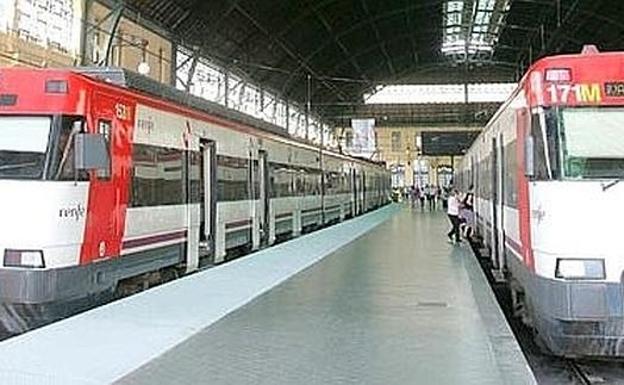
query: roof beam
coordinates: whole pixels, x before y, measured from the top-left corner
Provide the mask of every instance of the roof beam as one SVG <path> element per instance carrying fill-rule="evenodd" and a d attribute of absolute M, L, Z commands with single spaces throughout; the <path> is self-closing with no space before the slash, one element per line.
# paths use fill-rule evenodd
<path fill-rule="evenodd" d="M 410 39 L 413 45 L 418 46 L 416 39 L 414 39 L 415 32 L 411 30 L 395 35 L 391 38 L 385 41 L 388 43 L 399 41 L 405 39 Z M 379 47 L 375 45 L 369 45 L 366 49 L 354 52 L 352 57 L 357 58 L 367 54 L 377 49 Z M 343 60 L 335 64 L 330 71 L 332 73 L 346 64 L 347 60 Z M 414 52 L 410 52 L 410 55 L 417 56 L 419 51 L 415 50 Z"/>
<path fill-rule="evenodd" d="M 381 37 L 379 30 L 375 21 L 371 17 L 371 16 L 366 0 L 359 0 L 362 6 L 366 15 L 367 20 L 371 26 L 376 37 L 377 42 L 380 47 L 385 58 L 386 63 L 390 72 L 393 76 L 396 75 L 396 71 L 392 63 L 392 60 L 388 53 L 386 48 L 385 43 Z"/>
<path fill-rule="evenodd" d="M 371 20 L 382 20 L 400 15 L 407 11 L 421 10 L 433 7 L 437 7 L 439 4 L 439 0 L 423 0 L 416 3 L 409 4 L 404 7 L 398 7 L 387 12 L 385 12 L 371 16 L 370 19 L 365 20 L 352 24 L 352 25 L 336 34 L 336 38 L 341 38 L 344 36 L 348 35 L 369 24 Z M 326 41 L 316 47 L 317 48 L 301 60 L 303 65 L 311 61 L 333 42 L 329 41 Z M 297 70 L 293 71 L 285 83 L 282 89 L 282 93 L 285 93 L 290 86 L 293 80 L 303 67 L 300 65 Z"/>
<path fill-rule="evenodd" d="M 540 55 L 549 53 L 549 48 L 556 36 L 561 33 L 568 20 L 572 15 L 580 0 L 575 0 L 573 4 L 568 9 L 563 19 L 557 21 L 557 27 L 547 42 L 543 42 L 543 45 L 539 51 Z M 526 66 L 529 66 L 533 60 L 533 40 L 536 33 L 540 33 L 543 29 L 537 26 L 533 35 L 529 37 L 526 44 L 521 52 L 517 56 L 516 61 L 520 67 L 526 58 L 528 62 Z M 544 22 L 548 15 L 542 12 L 539 24 L 538 25 L 544 26 Z"/>
<path fill-rule="evenodd" d="M 272 42 L 278 46 L 290 57 L 297 62 L 299 66 L 305 68 L 309 74 L 318 79 L 323 78 L 316 71 L 297 54 L 290 49 L 283 41 L 272 34 L 240 5 L 237 0 L 230 0 L 230 1 L 238 12 L 250 21 L 258 30 L 269 38 Z M 349 98 L 338 88 L 325 80 L 320 80 L 321 84 L 336 95 L 341 100 L 345 100 Z"/>
<path fill-rule="evenodd" d="M 408 32 L 413 30 L 412 20 L 410 11 L 407 8 L 412 0 L 405 0 L 405 19 Z M 411 35 L 410 33 L 410 40 L 412 52 L 414 56 L 414 61 L 417 62 L 419 61 L 417 46 L 415 40 L 412 33 Z"/>
<path fill-rule="evenodd" d="M 327 20 L 320 11 L 318 11 L 313 5 L 312 7 L 315 15 L 323 25 L 326 30 L 341 50 L 347 60 L 359 73 L 361 78 L 368 81 L 366 74 L 341 40 L 341 39 L 337 37 L 335 32 Z"/>

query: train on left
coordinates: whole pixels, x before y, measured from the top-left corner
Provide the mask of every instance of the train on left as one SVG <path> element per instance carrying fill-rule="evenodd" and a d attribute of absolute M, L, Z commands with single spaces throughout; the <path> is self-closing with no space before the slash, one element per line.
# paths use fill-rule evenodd
<path fill-rule="evenodd" d="M 0 209 L 5 219 L 0 224 L 0 325 L 11 333 L 19 333 L 78 312 L 119 295 L 119 290 L 148 286 L 228 260 L 229 255 L 268 247 L 278 241 L 371 211 L 390 202 L 391 177 L 383 164 L 353 157 L 290 137 L 284 129 L 149 80 L 138 74 L 114 68 L 62 70 L 0 69 Z"/>

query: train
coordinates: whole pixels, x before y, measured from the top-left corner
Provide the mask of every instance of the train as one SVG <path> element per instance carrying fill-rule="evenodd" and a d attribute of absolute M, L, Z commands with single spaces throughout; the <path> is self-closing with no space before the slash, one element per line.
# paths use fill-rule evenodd
<path fill-rule="evenodd" d="M 140 289 L 229 260 L 235 256 L 374 210 L 390 202 L 391 177 L 384 164 L 350 156 L 288 135 L 288 130 L 189 94 L 130 71 L 115 68 L 34 69 L 5 68 L 0 71 L 0 210 L 5 218 L 0 225 L 0 325 L 9 333 L 19 333 L 76 313 L 119 295 L 120 291 Z"/>
<path fill-rule="evenodd" d="M 624 215 L 624 165 L 624 52 L 601 52 L 594 46 L 585 46 L 581 53 L 545 57 L 535 62 L 528 70 L 509 99 L 503 104 L 464 156 L 457 178 L 462 190 L 474 188 L 477 231 L 488 249 L 492 267 L 509 286 L 514 314 L 531 327 L 538 342 L 551 354 L 566 357 L 593 357 L 614 358 L 624 356 L 624 258 L 619 221 Z"/>

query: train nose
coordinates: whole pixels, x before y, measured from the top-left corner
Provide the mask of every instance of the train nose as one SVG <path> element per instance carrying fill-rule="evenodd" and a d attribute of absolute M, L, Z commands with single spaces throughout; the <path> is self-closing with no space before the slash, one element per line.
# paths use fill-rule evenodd
<path fill-rule="evenodd" d="M 24 261 L 33 266 L 41 267 L 40 259 L 45 258 L 44 267 L 55 267 L 73 264 L 76 260 L 76 252 L 82 241 L 86 219 L 85 205 L 88 186 L 76 185 L 72 182 L 18 181 L 0 180 L 0 246 L 0 267 L 7 267 L 6 258 L 9 266 L 17 261 Z"/>

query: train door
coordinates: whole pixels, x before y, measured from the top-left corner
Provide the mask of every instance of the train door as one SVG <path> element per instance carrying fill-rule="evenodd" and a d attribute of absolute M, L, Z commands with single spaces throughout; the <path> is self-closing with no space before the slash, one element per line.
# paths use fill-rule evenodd
<path fill-rule="evenodd" d="M 216 145 L 214 141 L 204 140 L 200 140 L 200 173 L 201 177 L 200 188 L 200 266 L 214 262 L 216 236 L 215 232 L 216 228 L 217 196 L 216 192 L 217 180 L 217 166 Z"/>
<path fill-rule="evenodd" d="M 259 150 L 259 203 L 259 212 L 260 224 L 259 228 L 260 234 L 260 245 L 263 246 L 267 245 L 269 241 L 270 217 L 270 180 L 268 158 L 268 153 L 264 150 Z"/>
<path fill-rule="evenodd" d="M 496 227 L 498 231 L 496 237 L 498 241 L 497 245 L 498 249 L 497 251 L 498 261 L 497 265 L 500 271 L 504 270 L 505 266 L 505 228 L 504 224 L 505 218 L 504 206 L 505 188 L 505 174 L 507 171 L 505 165 L 505 152 L 503 136 L 501 133 L 498 139 L 498 166 L 496 171 L 498 172 L 497 183 L 495 187 L 498 191 L 496 195 L 498 199 L 496 208 L 497 212 L 496 219 L 497 217 L 497 223 Z"/>
<path fill-rule="evenodd" d="M 499 183 L 498 178 L 499 174 L 498 167 L 498 142 L 497 138 L 492 138 L 491 167 L 490 171 L 491 173 L 491 211 L 492 215 L 491 220 L 491 236 L 490 243 L 492 256 L 491 257 L 494 268 L 498 269 L 500 268 L 498 251 L 499 251 L 498 226 L 498 207 L 499 203 L 498 188 Z"/>

